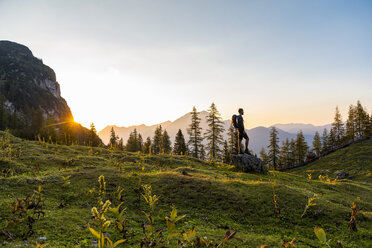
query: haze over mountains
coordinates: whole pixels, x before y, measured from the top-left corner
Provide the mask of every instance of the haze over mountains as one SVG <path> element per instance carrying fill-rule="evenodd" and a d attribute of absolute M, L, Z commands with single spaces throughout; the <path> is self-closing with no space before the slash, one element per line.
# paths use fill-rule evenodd
<path fill-rule="evenodd" d="M 187 129 L 191 121 L 191 117 L 190 112 L 173 121 L 169 121 L 149 126 L 143 124 L 141 125 L 125 127 L 120 127 L 113 125 L 106 126 L 105 128 L 98 132 L 98 135 L 106 145 L 109 141 L 111 128 L 113 127 L 116 134 L 126 142 L 130 134 L 135 128 L 141 134 L 144 140 L 148 137 L 152 138 L 156 127 L 160 125 L 167 130 L 173 144 L 177 131 L 181 129 L 185 137 L 186 141 L 188 141 Z M 315 132 L 317 131 L 321 134 L 324 128 L 329 129 L 330 125 L 319 126 L 315 126 L 311 124 L 277 124 L 272 125 L 278 128 L 278 134 L 280 142 L 286 139 L 296 138 L 297 132 L 301 130 L 303 131 L 306 142 L 311 146 Z M 257 155 L 263 146 L 266 149 L 269 143 L 269 138 L 270 128 L 261 126 L 246 130 L 250 139 L 250 144 L 249 146 Z M 201 119 L 201 125 L 204 134 L 207 128 L 206 118 L 209 113 L 206 111 L 201 111 L 199 115 Z M 225 130 L 224 135 L 224 139 L 228 139 L 227 130 L 229 129 L 231 121 L 229 120 L 224 120 L 224 124 Z"/>

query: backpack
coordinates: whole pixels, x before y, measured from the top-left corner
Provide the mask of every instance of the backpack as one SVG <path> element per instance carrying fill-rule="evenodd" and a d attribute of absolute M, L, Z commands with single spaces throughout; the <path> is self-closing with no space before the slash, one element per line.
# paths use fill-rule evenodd
<path fill-rule="evenodd" d="M 233 114 L 231 122 L 235 128 L 238 128 L 237 117 L 238 116 L 234 115 Z"/>

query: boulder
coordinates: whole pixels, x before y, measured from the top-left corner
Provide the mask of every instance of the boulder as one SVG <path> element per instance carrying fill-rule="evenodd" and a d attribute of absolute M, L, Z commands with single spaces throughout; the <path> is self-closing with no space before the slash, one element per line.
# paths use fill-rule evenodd
<path fill-rule="evenodd" d="M 269 169 L 265 165 L 262 160 L 252 155 L 248 154 L 244 153 L 246 154 L 233 154 L 232 157 L 232 162 L 231 164 L 245 172 L 251 172 L 249 171 L 256 172 L 265 172 Z"/>

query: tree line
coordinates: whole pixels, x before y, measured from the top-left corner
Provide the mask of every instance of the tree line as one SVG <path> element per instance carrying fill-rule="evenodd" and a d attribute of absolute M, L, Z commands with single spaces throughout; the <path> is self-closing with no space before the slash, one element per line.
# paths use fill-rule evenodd
<path fill-rule="evenodd" d="M 2 131 L 9 130 L 9 132 L 18 137 L 33 140 L 39 140 L 44 142 L 55 143 L 66 145 L 74 145 L 72 144 L 95 146 L 103 146 L 103 143 L 97 134 L 97 130 L 95 128 L 93 123 L 90 129 L 84 128 L 81 124 L 74 122 L 72 116 L 66 115 L 63 120 L 58 121 L 51 115 L 47 115 L 40 107 L 32 108 L 27 106 L 22 109 L 18 109 L 13 105 L 13 109 L 8 107 L 5 95 L 0 93 L 0 130 Z"/>
<path fill-rule="evenodd" d="M 321 136 L 317 131 L 314 136 L 311 149 L 306 142 L 302 131 L 298 131 L 296 138 L 289 140 L 288 138 L 279 145 L 278 130 L 274 127 L 271 128 L 268 148 L 268 152 L 263 147 L 260 152 L 260 158 L 274 170 L 291 168 L 304 163 L 318 157 L 322 156 L 359 138 L 372 135 L 372 113 L 370 116 L 367 111 L 358 100 L 356 106 L 352 105 L 349 106 L 348 117 L 345 124 L 343 121 L 338 107 L 336 107 L 334 120 L 331 126 L 330 130 L 324 129 Z"/>
<path fill-rule="evenodd" d="M 149 137 L 144 141 L 140 133 L 135 129 L 131 132 L 125 145 L 123 144 L 123 140 L 117 136 L 113 128 L 111 128 L 110 140 L 108 145 L 111 147 L 132 152 L 140 152 L 148 154 L 167 154 L 172 153 L 178 155 L 187 155 L 206 160 L 222 161 L 228 163 L 231 159 L 231 154 L 238 152 L 238 141 L 237 132 L 235 128 L 231 126 L 228 131 L 228 139 L 224 141 L 223 134 L 225 131 L 224 124 L 221 116 L 215 104 L 213 102 L 208 110 L 208 114 L 206 118 L 207 125 L 207 129 L 203 132 L 201 125 L 200 111 L 199 113 L 194 106 L 190 113 L 191 117 L 191 122 L 187 129 L 188 142 L 185 141 L 185 136 L 180 128 L 176 134 L 173 147 L 168 134 L 167 130 L 163 129 L 161 125 L 157 127 L 152 138 Z"/>

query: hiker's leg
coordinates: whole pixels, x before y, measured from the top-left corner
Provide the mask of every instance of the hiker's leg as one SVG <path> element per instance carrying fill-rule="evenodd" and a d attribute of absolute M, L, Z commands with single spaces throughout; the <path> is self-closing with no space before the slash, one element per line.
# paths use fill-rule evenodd
<path fill-rule="evenodd" d="M 249 139 L 249 137 L 246 137 L 245 141 L 245 145 L 246 149 L 248 149 Z"/>
<path fill-rule="evenodd" d="M 238 153 L 242 153 L 242 142 L 243 140 L 239 138 L 238 141 Z"/>

